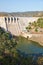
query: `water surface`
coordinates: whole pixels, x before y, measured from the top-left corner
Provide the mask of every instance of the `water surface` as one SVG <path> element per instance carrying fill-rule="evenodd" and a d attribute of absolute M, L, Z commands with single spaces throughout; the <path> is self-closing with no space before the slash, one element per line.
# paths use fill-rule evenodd
<path fill-rule="evenodd" d="M 43 47 L 39 45 L 39 43 L 29 40 L 26 39 L 21 37 L 18 42 L 16 49 L 21 50 L 19 51 L 23 52 L 27 54 L 32 53 L 43 53 Z"/>

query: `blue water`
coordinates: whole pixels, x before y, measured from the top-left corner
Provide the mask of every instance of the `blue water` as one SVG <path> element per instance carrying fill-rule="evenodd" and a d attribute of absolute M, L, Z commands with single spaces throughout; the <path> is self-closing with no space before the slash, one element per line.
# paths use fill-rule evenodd
<path fill-rule="evenodd" d="M 25 54 L 34 53 L 43 53 L 43 47 L 39 45 L 40 44 L 32 41 L 27 42 L 29 43 L 24 42 L 23 44 L 23 40 L 21 43 L 17 44 L 17 49 L 21 51 L 22 52 L 27 53 Z"/>

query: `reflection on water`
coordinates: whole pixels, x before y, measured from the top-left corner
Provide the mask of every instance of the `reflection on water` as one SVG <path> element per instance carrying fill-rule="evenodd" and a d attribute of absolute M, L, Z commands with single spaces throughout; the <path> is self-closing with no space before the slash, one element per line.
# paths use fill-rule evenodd
<path fill-rule="evenodd" d="M 22 42 L 21 40 L 21 43 L 17 44 L 17 50 L 21 51 L 23 53 L 30 54 L 31 53 L 35 53 L 35 54 L 39 53 L 43 53 L 43 47 L 41 47 L 37 42 L 29 41 L 27 44 L 25 40 L 25 43 L 24 41 Z M 23 44 L 23 42 L 24 42 L 24 43 Z"/>

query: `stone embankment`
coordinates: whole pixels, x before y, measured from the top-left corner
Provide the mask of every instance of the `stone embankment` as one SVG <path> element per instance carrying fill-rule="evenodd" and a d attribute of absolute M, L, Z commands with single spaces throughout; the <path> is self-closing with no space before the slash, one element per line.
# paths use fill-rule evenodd
<path fill-rule="evenodd" d="M 38 42 L 42 47 L 43 45 L 43 34 L 34 34 L 24 33 L 23 31 L 22 36 L 29 39 L 30 40 Z"/>
<path fill-rule="evenodd" d="M 42 47 L 43 45 L 43 34 L 38 35 L 36 37 L 36 35 L 31 37 L 30 40 L 38 42 Z"/>

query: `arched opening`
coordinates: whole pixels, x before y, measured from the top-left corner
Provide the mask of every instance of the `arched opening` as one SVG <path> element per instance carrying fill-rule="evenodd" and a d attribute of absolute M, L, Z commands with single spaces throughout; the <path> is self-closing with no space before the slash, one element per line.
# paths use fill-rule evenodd
<path fill-rule="evenodd" d="M 6 23 L 7 19 L 5 16 L 5 21 Z"/>
<path fill-rule="evenodd" d="M 11 24 L 13 22 L 13 18 L 11 16 Z"/>
<path fill-rule="evenodd" d="M 8 16 L 8 23 L 10 23 L 10 18 Z"/>
<path fill-rule="evenodd" d="M 14 22 L 16 22 L 16 18 L 14 16 Z"/>
<path fill-rule="evenodd" d="M 17 22 L 19 19 L 20 18 L 17 18 Z"/>

